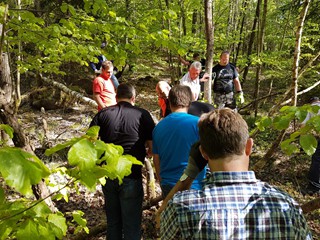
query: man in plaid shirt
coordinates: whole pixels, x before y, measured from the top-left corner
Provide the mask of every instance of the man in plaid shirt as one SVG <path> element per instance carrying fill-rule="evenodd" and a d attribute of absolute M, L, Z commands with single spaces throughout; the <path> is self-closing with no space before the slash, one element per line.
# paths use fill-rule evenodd
<path fill-rule="evenodd" d="M 249 156 L 252 150 L 253 140 L 249 137 L 247 124 L 241 116 L 229 109 L 219 109 L 203 115 L 199 120 L 200 150 L 203 156 L 208 162 L 211 172 L 206 179 L 202 190 L 190 190 L 177 193 L 169 202 L 167 207 L 161 215 L 161 227 L 160 231 L 162 240 L 173 239 L 312 239 L 311 235 L 301 209 L 292 197 L 278 189 L 256 179 L 254 172 L 248 171 L 249 165 Z"/>

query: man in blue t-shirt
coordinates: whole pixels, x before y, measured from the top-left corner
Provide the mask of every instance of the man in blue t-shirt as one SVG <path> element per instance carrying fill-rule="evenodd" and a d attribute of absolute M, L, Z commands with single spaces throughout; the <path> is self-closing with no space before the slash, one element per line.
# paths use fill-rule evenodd
<path fill-rule="evenodd" d="M 191 115 L 187 113 L 189 107 L 192 101 L 192 93 L 190 87 L 183 85 L 176 85 L 169 91 L 169 102 L 172 113 L 170 114 L 158 123 L 153 132 L 153 145 L 154 163 L 157 176 L 160 182 L 163 198 L 169 193 L 171 189 L 178 181 L 188 163 L 188 157 L 192 144 L 198 141 L 199 137 L 197 124 L 199 119 L 199 117 Z M 191 187 L 193 189 L 200 189 L 202 185 L 201 182 L 204 177 L 205 173 L 203 170 L 198 176 L 193 183 Z"/>

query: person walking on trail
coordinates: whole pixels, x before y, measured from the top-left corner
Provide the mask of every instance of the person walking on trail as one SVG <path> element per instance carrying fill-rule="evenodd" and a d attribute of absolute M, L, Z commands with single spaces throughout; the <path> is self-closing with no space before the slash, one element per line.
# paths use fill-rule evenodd
<path fill-rule="evenodd" d="M 159 81 L 156 86 L 156 92 L 158 96 L 158 104 L 160 108 L 160 119 L 164 118 L 165 117 L 171 113 L 168 97 L 171 86 L 165 81 Z"/>
<path fill-rule="evenodd" d="M 96 102 L 98 105 L 98 111 L 106 107 L 108 107 L 116 104 L 116 88 L 111 80 L 111 76 L 113 73 L 113 65 L 111 61 L 105 61 L 103 62 L 102 63 L 102 70 L 101 74 L 94 79 L 93 84 L 93 97 Z"/>
<path fill-rule="evenodd" d="M 197 61 L 194 61 L 190 66 L 188 71 L 180 80 L 180 85 L 184 85 L 189 86 L 193 94 L 193 98 L 195 101 L 198 100 L 200 92 L 200 82 L 204 82 L 208 81 L 208 78 L 209 76 L 206 72 L 201 79 L 199 77 L 202 67 L 201 63 Z"/>
<path fill-rule="evenodd" d="M 107 61 L 107 58 L 102 54 L 98 56 L 97 57 L 98 62 L 94 63 L 95 62 L 89 62 L 89 65 L 93 72 L 98 75 L 101 74 L 102 70 L 101 65 L 102 67 L 102 62 Z M 118 79 L 117 78 L 113 72 L 111 76 L 111 79 L 116 89 L 118 87 L 119 83 Z M 105 48 L 106 47 L 106 43 L 102 43 L 101 45 L 101 49 Z M 115 68 L 114 66 L 114 70 L 116 70 Z"/>
<path fill-rule="evenodd" d="M 111 143 L 122 146 L 124 150 L 124 154 L 128 154 L 133 156 L 143 163 L 146 155 L 151 156 L 152 152 L 152 132 L 155 125 L 149 112 L 144 109 L 134 106 L 136 93 L 132 85 L 126 84 L 119 84 L 116 97 L 118 103 L 113 106 L 103 109 L 94 116 L 90 126 L 100 126 L 99 137 L 106 143 Z M 106 184 L 102 187 L 105 199 L 105 208 L 107 219 L 107 240 L 141 240 L 141 234 L 142 203 L 144 195 L 142 181 L 142 166 L 138 165 L 132 165 L 131 174 L 123 179 L 123 182 L 120 186 L 118 179 L 114 180 L 106 179 Z"/>
<path fill-rule="evenodd" d="M 172 112 L 158 123 L 153 132 L 153 158 L 157 179 L 159 180 L 163 197 L 167 195 L 179 179 L 183 171 L 187 164 L 189 151 L 190 151 L 191 145 L 199 139 L 197 124 L 199 117 L 188 114 L 187 112 L 192 100 L 192 94 L 191 90 L 188 86 L 180 85 L 176 85 L 169 91 L 169 100 L 170 108 Z M 201 188 L 205 172 L 203 171 L 193 183 L 192 188 L 199 189 Z"/>
<path fill-rule="evenodd" d="M 161 215 L 160 234 L 162 240 L 185 239 L 301 239 L 311 240 L 312 236 L 299 204 L 288 194 L 266 183 L 256 179 L 254 171 L 249 171 L 249 157 L 252 151 L 253 141 L 249 136 L 248 127 L 241 115 L 229 109 L 218 109 L 202 115 L 199 121 L 200 149 L 202 155 L 208 162 L 210 173 L 208 173 L 201 190 L 188 190 L 176 193 Z"/>
<path fill-rule="evenodd" d="M 234 65 L 230 64 L 229 61 L 230 53 L 227 51 L 223 51 L 220 56 L 220 60 L 218 64 L 213 67 L 212 72 L 213 85 L 214 99 L 214 103 L 216 107 L 220 109 L 226 107 L 233 109 L 237 109 L 237 104 L 244 104 L 244 98 L 242 88 L 239 79 L 239 75 Z M 236 94 L 233 94 L 235 90 Z"/>
<path fill-rule="evenodd" d="M 311 164 L 309 169 L 308 176 L 309 183 L 305 192 L 306 193 L 310 195 L 314 195 L 316 194 L 320 196 L 320 139 L 318 136 L 317 141 L 317 146 L 315 151 L 313 155 L 312 154 Z M 319 113 L 315 114 L 310 112 L 309 111 L 306 117 L 302 123 L 303 126 L 306 125 L 309 120 L 316 115 L 320 115 L 320 108 L 318 112 Z M 320 107 L 320 99 L 317 97 L 312 97 L 310 100 L 311 105 L 314 106 L 318 106 Z"/>

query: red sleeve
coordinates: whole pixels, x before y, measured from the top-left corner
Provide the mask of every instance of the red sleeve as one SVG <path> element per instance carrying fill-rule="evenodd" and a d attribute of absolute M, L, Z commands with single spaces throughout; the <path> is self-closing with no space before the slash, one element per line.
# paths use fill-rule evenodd
<path fill-rule="evenodd" d="M 101 93 L 103 90 L 103 84 L 99 78 L 100 77 L 98 77 L 94 79 L 93 84 L 93 93 Z"/>

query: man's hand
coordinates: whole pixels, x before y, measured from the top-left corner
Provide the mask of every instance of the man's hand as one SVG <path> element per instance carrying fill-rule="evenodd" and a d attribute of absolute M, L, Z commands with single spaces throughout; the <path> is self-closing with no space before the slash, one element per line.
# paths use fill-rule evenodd
<path fill-rule="evenodd" d="M 243 92 L 241 91 L 239 91 L 236 96 L 236 101 L 237 105 L 241 104 L 240 105 L 244 103 L 245 100 L 244 99 Z"/>
<path fill-rule="evenodd" d="M 203 77 L 200 79 L 200 82 L 207 82 L 209 78 L 209 74 L 208 73 L 204 73 Z"/>

